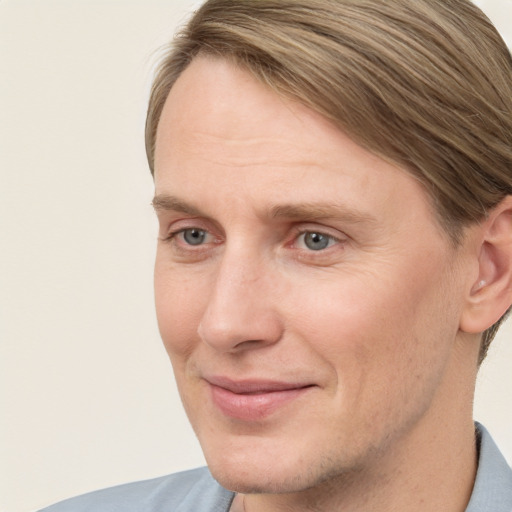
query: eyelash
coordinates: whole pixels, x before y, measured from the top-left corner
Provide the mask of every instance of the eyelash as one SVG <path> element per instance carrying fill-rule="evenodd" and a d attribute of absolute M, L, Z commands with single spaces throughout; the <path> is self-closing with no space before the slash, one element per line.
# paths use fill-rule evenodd
<path fill-rule="evenodd" d="M 194 231 L 194 230 L 203 232 L 212 236 L 210 232 L 208 230 L 198 227 L 188 227 L 184 228 L 181 228 L 174 231 L 172 231 L 164 238 L 162 238 L 162 242 L 171 242 L 180 235 L 184 234 L 187 231 Z M 192 247 L 193 247 L 193 244 L 186 244 Z"/>
<path fill-rule="evenodd" d="M 334 236 L 321 230 L 309 229 L 300 229 L 294 233 L 292 241 L 289 245 L 296 245 L 299 239 L 308 235 L 317 236 L 327 240 L 327 245 L 316 250 L 309 248 L 302 248 L 305 252 L 316 253 L 326 252 L 329 248 L 343 241 L 339 238 Z M 214 237 L 208 230 L 195 226 L 190 226 L 192 227 L 181 228 L 174 231 L 170 232 L 168 236 L 162 239 L 163 242 L 167 243 L 171 242 L 181 235 L 184 235 L 188 231 L 199 231 L 205 233 L 206 236 Z M 196 247 L 199 249 L 191 249 L 198 251 L 204 245 L 203 243 L 195 244 L 190 244 L 183 240 L 181 241 L 186 247 L 185 251 L 191 250 L 190 248 Z M 294 247 L 299 250 L 301 250 L 301 248 Z M 306 245 L 305 240 L 302 244 Z"/>

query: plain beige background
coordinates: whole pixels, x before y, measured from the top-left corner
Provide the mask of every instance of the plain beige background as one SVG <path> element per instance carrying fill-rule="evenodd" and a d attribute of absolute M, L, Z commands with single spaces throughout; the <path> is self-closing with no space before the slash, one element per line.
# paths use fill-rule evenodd
<path fill-rule="evenodd" d="M 147 478 L 203 464 L 202 455 L 181 408 L 166 355 L 160 343 L 153 310 L 152 269 L 157 226 L 151 209 L 152 183 L 144 156 L 143 124 L 150 79 L 157 51 L 199 2 L 188 0 L 0 0 L 0 501 L 0 512 L 27 512 L 72 495 L 118 483 Z M 489 427 L 508 458 L 512 462 L 512 327 L 510 321 L 498 338 L 480 377 L 475 416 Z M 512 38 L 512 0 L 479 1 L 510 42 Z"/>

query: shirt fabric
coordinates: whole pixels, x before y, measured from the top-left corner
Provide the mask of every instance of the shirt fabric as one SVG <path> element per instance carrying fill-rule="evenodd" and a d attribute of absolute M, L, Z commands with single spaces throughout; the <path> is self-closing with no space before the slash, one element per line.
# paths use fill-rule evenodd
<path fill-rule="evenodd" d="M 222 488 L 213 478 L 207 468 L 200 468 L 145 481 L 122 485 L 90 493 L 74 498 L 69 499 L 44 509 L 39 512 L 228 512 L 234 497 L 234 493 Z M 477 423 L 477 429 L 479 440 L 479 465 L 473 491 L 466 512 L 512 512 L 512 470 L 485 428 Z"/>

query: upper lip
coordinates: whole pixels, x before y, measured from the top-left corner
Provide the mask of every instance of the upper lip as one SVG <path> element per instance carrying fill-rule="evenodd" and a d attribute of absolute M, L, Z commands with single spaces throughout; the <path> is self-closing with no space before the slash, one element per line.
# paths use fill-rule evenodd
<path fill-rule="evenodd" d="M 312 386 L 311 383 L 290 382 L 262 379 L 250 379 L 236 380 L 222 376 L 210 376 L 204 378 L 208 383 L 214 386 L 220 387 L 237 394 L 265 393 L 298 389 Z"/>

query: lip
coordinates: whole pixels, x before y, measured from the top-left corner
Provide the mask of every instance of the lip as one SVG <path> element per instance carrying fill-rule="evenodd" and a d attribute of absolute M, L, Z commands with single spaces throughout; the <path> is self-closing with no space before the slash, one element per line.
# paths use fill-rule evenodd
<path fill-rule="evenodd" d="M 247 380 L 237 381 L 222 377 L 213 377 L 205 379 L 209 386 L 212 400 L 216 407 L 226 416 L 243 421 L 252 422 L 262 420 L 269 416 L 311 390 L 314 386 L 309 384 L 264 380 Z"/>

